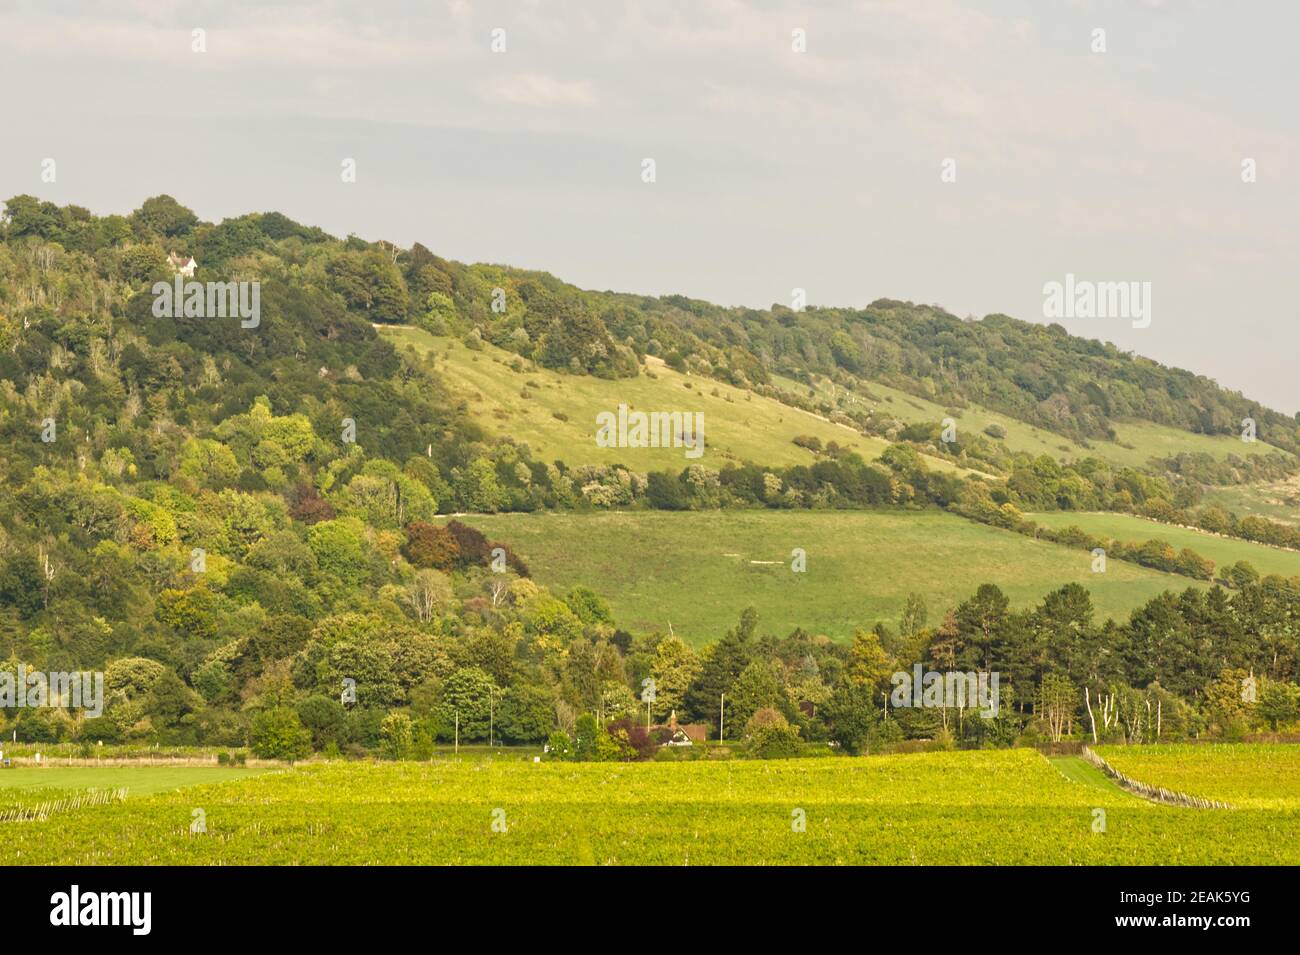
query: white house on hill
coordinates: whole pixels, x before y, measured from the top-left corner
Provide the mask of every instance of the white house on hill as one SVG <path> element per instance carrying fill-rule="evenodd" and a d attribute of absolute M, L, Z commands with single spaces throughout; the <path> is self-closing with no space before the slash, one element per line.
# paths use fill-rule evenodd
<path fill-rule="evenodd" d="M 196 260 L 191 256 L 178 255 L 173 252 L 168 255 L 168 261 L 172 268 L 181 275 L 187 278 L 193 277 L 197 266 Z"/>

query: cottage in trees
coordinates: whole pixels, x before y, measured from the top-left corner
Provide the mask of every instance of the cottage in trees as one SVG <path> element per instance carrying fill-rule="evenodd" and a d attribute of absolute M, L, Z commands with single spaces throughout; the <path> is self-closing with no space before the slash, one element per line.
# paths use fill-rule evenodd
<path fill-rule="evenodd" d="M 191 256 L 179 255 L 174 252 L 168 254 L 168 261 L 175 272 L 187 278 L 193 278 L 197 266 L 197 261 Z"/>

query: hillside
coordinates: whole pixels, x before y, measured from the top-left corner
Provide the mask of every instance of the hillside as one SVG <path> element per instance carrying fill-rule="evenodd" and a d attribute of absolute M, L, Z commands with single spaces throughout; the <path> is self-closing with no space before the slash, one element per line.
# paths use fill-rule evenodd
<path fill-rule="evenodd" d="M 797 436 L 812 436 L 824 444 L 835 443 L 874 461 L 890 443 L 742 388 L 677 371 L 650 356 L 636 378 L 609 379 L 565 374 L 520 361 L 519 355 L 485 344 L 473 350 L 457 339 L 437 338 L 413 327 L 380 327 L 380 335 L 398 348 L 413 347 L 422 355 L 437 353 L 439 376 L 457 398 L 466 401 L 475 420 L 489 433 L 527 444 L 536 458 L 546 461 L 562 460 L 572 466 L 621 464 L 649 469 L 665 464 L 659 448 L 601 448 L 594 440 L 596 414 L 627 404 L 630 409 L 702 412 L 705 420 L 708 461 L 713 467 L 757 461 L 780 466 L 814 464 L 815 454 L 793 443 Z M 925 456 L 927 465 L 942 472 L 965 471 L 943 458 Z"/>
<path fill-rule="evenodd" d="M 843 412 L 859 408 L 871 414 L 892 416 L 907 424 L 931 425 L 951 415 L 960 431 L 988 436 L 1000 429 L 1004 436 L 996 440 L 1010 452 L 1035 456 L 1046 455 L 1064 462 L 1078 462 L 1093 456 L 1117 468 L 1161 469 L 1161 463 L 1180 454 L 1206 455 L 1219 462 L 1242 458 L 1278 456 L 1289 461 L 1295 456 L 1262 440 L 1241 442 L 1239 435 L 1192 433 L 1166 424 L 1128 419 L 1112 421 L 1113 439 L 1077 440 L 1060 433 L 995 412 L 974 403 L 953 409 L 877 381 L 859 380 L 856 391 L 850 391 L 819 375 L 810 387 L 792 379 L 774 377 L 774 383 L 794 395 L 802 394 Z"/>
<path fill-rule="evenodd" d="M 649 677 L 661 688 L 650 715 L 712 721 L 726 695 L 729 725 L 773 710 L 798 739 L 859 751 L 875 738 L 934 739 L 941 729 L 977 746 L 1045 732 L 1035 701 L 1057 679 L 1161 705 L 1170 735 L 1262 722 L 1224 706 L 1241 671 L 1261 675 L 1261 695 L 1286 700 L 1297 674 L 1300 579 L 1280 560 L 1219 588 L 1205 554 L 1133 550 L 1166 574 L 1114 559 L 1103 577 L 1090 572 L 1087 542 L 1030 525 L 1024 514 L 1104 511 L 1221 529 L 1244 541 L 1296 542 L 1296 529 L 1205 504 L 1207 493 L 1283 481 L 1295 473 L 1296 423 L 1200 377 L 1001 315 L 967 323 L 934 308 L 881 300 L 864 309 L 728 309 L 675 296 L 656 298 L 579 290 L 545 274 L 445 260 L 422 247 L 335 237 L 272 212 L 207 223 L 170 196 L 154 196 L 128 215 L 102 215 L 19 196 L 6 202 L 0 233 L 0 669 L 102 671 L 107 695 L 102 715 L 66 706 L 3 708 L 0 734 L 27 742 L 245 746 L 280 759 L 317 752 L 426 753 L 438 739 L 592 740 L 589 723 L 644 714 L 637 693 Z M 894 669 L 936 663 L 999 672 L 1023 704 L 995 725 L 940 726 L 932 712 L 882 722 L 874 701 Z M 599 446 L 594 417 L 624 404 L 643 410 L 704 413 L 705 450 Z M 226 286 L 257 305 L 255 317 L 210 307 Z M 1263 443 L 1241 450 L 1236 430 L 1247 414 Z M 807 552 L 806 574 L 782 569 L 795 547 Z M 178 272 L 193 256 L 195 292 Z"/>

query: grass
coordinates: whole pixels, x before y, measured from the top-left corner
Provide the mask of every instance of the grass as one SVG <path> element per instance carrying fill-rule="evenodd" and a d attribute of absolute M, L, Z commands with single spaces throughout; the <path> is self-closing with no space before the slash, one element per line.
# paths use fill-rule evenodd
<path fill-rule="evenodd" d="M 260 774 L 266 770 L 234 767 L 150 767 L 111 766 L 107 767 L 16 767 L 0 771 L 0 803 L 22 796 L 25 791 L 108 789 L 128 788 L 130 796 L 140 796 L 174 790 L 184 787 L 242 779 Z"/>
<path fill-rule="evenodd" d="M 1203 503 L 1219 505 L 1240 516 L 1254 515 L 1292 525 L 1300 523 L 1300 473 L 1284 480 L 1248 485 L 1206 488 Z"/>
<path fill-rule="evenodd" d="M 1291 804 L 1217 812 L 1170 808 L 1068 779 L 1031 749 L 802 760 L 616 764 L 503 762 L 361 763 L 316 764 L 235 782 L 88 808 L 44 822 L 23 824 L 25 836 L 41 825 L 41 837 L 6 841 L 12 862 L 24 864 L 624 864 L 689 865 L 926 864 L 1297 864 L 1300 842 L 1282 837 L 1300 818 Z M 205 810 L 207 834 L 188 832 L 193 806 Z M 1105 832 L 1092 831 L 1098 808 L 1105 811 Z M 1250 772 L 1249 754 L 1233 765 Z"/>
<path fill-rule="evenodd" d="M 1145 421 L 1121 421 L 1114 424 L 1118 441 L 1090 440 L 1087 446 L 1065 436 L 972 404 L 953 415 L 959 433 L 982 433 L 990 425 L 997 424 L 1006 430 L 1006 437 L 1000 440 L 1009 450 L 1069 461 L 1094 457 L 1118 466 L 1146 468 L 1151 458 L 1165 458 L 1180 452 L 1204 452 L 1221 459 L 1232 453 L 1242 458 L 1254 454 L 1285 453 L 1261 440 L 1248 445 L 1231 435 L 1203 435 Z M 834 401 L 836 406 L 846 410 L 855 405 L 882 410 L 907 423 L 937 423 L 950 414 L 945 406 L 878 382 L 865 382 L 865 387 L 880 400 L 875 401 L 845 391 L 824 378 L 818 378 L 813 389 L 820 398 Z M 809 387 L 791 379 L 776 378 L 775 383 L 791 392 L 807 396 Z"/>
<path fill-rule="evenodd" d="M 1221 537 L 1205 532 L 1162 524 L 1126 514 L 1086 512 L 1049 512 L 1026 515 L 1040 524 L 1052 528 L 1060 528 L 1075 525 L 1096 537 L 1108 537 L 1127 542 L 1139 542 L 1154 538 L 1164 540 L 1177 549 L 1188 548 L 1215 562 L 1216 571 L 1242 560 L 1248 561 L 1260 574 L 1277 574 L 1288 577 L 1300 575 L 1300 552 L 1289 551 L 1235 538 Z"/>
<path fill-rule="evenodd" d="M 511 367 L 520 357 L 489 345 L 473 351 L 456 339 L 435 337 L 410 326 L 384 326 L 379 331 L 400 349 L 410 346 L 421 354 L 436 353 L 441 375 L 454 394 L 467 400 L 477 422 L 488 432 L 528 444 L 535 457 L 547 461 L 561 460 L 570 465 L 619 463 L 641 470 L 679 470 L 694 462 L 678 449 L 597 447 L 595 440 L 597 414 L 627 404 L 632 410 L 704 413 L 706 451 L 698 461 L 718 470 L 727 463 L 751 462 L 768 466 L 809 465 L 817 460 L 811 452 L 792 443 L 795 436 L 807 435 L 855 449 L 868 461 L 877 458 L 889 442 L 821 419 L 809 413 L 730 385 L 680 373 L 658 362 L 635 379 L 610 380 L 564 374 L 534 366 L 518 372 Z M 926 460 L 931 469 L 951 472 L 961 470 L 945 460 L 931 457 Z"/>
<path fill-rule="evenodd" d="M 1092 764 L 1078 756 L 1051 756 L 1046 758 L 1065 778 L 1071 781 L 1096 790 L 1113 794 L 1125 792 L 1113 780 Z"/>
<path fill-rule="evenodd" d="M 581 583 L 607 598 L 620 626 L 638 632 L 669 629 L 697 646 L 720 638 L 747 605 L 757 608 L 761 631 L 784 635 L 797 627 L 844 641 L 855 628 L 882 620 L 895 628 L 906 598 L 913 590 L 926 596 L 931 624 L 987 581 L 999 585 L 1017 607 L 1032 606 L 1048 592 L 1072 581 L 1088 586 L 1100 616 L 1121 616 L 1162 591 L 1193 586 L 1192 580 L 1112 560 L 1105 575 L 1091 573 L 1091 554 L 978 524 L 938 511 L 728 511 L 700 512 L 625 512 L 477 515 L 463 519 L 519 551 L 540 583 L 562 591 Z M 807 551 L 807 572 L 794 574 L 789 565 L 794 547 Z"/>

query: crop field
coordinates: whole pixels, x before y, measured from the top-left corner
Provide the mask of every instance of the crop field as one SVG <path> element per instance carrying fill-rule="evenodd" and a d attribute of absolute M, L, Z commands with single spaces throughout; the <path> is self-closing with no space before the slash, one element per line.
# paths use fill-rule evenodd
<path fill-rule="evenodd" d="M 1155 805 L 1108 786 L 1070 778 L 1034 750 L 1008 750 L 799 760 L 616 764 L 462 760 L 425 763 L 338 763 L 316 764 L 85 809 L 43 822 L 16 823 L 3 842 L 6 861 L 23 864 L 691 864 L 1251 864 L 1300 862 L 1300 840 L 1278 838 L 1300 822 L 1293 781 L 1287 799 L 1229 810 L 1192 810 Z M 1247 786 L 1257 764 L 1251 747 L 1237 747 L 1242 755 L 1229 763 Z M 203 809 L 207 832 L 190 832 L 195 809 Z"/>
<path fill-rule="evenodd" d="M 1048 592 L 1072 581 L 1089 588 L 1100 617 L 1123 615 L 1160 592 L 1196 585 L 1191 579 L 1112 560 L 1105 574 L 1092 574 L 1090 553 L 974 523 L 944 512 L 850 511 L 730 511 L 706 512 L 627 512 L 476 515 L 462 519 L 517 549 L 540 584 L 563 589 L 576 584 L 589 585 L 608 600 L 620 625 L 632 631 L 673 630 L 686 640 L 698 645 L 720 638 L 748 605 L 757 608 L 761 630 L 784 636 L 799 625 L 809 632 L 846 640 L 855 628 L 883 620 L 895 626 L 909 591 L 925 595 L 932 623 L 987 581 L 999 585 L 1017 607 L 1033 605 Z M 807 572 L 791 572 L 791 550 L 797 547 L 807 552 Z"/>
<path fill-rule="evenodd" d="M 473 351 L 456 339 L 435 337 L 410 326 L 381 327 L 380 332 L 400 349 L 410 345 L 422 353 L 436 352 L 439 371 L 454 393 L 467 400 L 477 422 L 492 434 L 505 435 L 530 446 L 536 458 L 549 462 L 560 458 L 570 465 L 619 463 L 644 470 L 679 470 L 692 462 L 681 450 L 638 448 L 601 448 L 595 443 L 597 413 L 616 410 L 621 402 L 638 411 L 703 412 L 706 448 L 702 461 L 714 468 L 747 461 L 770 466 L 812 464 L 815 459 L 811 452 L 792 443 L 795 436 L 807 435 L 856 449 L 866 460 L 874 460 L 889 444 L 806 412 L 726 384 L 677 372 L 661 363 L 636 378 L 614 380 L 568 375 L 541 368 L 515 371 L 511 366 L 519 356 L 490 345 Z M 931 469 L 947 471 L 961 470 L 940 458 L 926 458 Z"/>
<path fill-rule="evenodd" d="M 1093 748 L 1116 769 L 1135 779 L 1170 790 L 1222 801 L 1239 808 L 1271 808 L 1300 812 L 1300 745 L 1182 744 L 1134 747 L 1101 746 Z M 1288 837 L 1293 843 L 1300 843 L 1300 829 L 1292 828 Z"/>
<path fill-rule="evenodd" d="M 1153 538 L 1163 540 L 1177 549 L 1188 548 L 1215 562 L 1216 571 L 1242 560 L 1248 561 L 1260 574 L 1277 574 L 1288 577 L 1300 575 L 1300 553 L 1234 538 L 1223 537 L 1201 531 L 1162 524 L 1131 515 L 1089 512 L 1045 512 L 1025 515 L 1041 525 L 1055 529 L 1075 525 L 1096 537 L 1109 537 L 1129 543 L 1140 542 Z"/>

